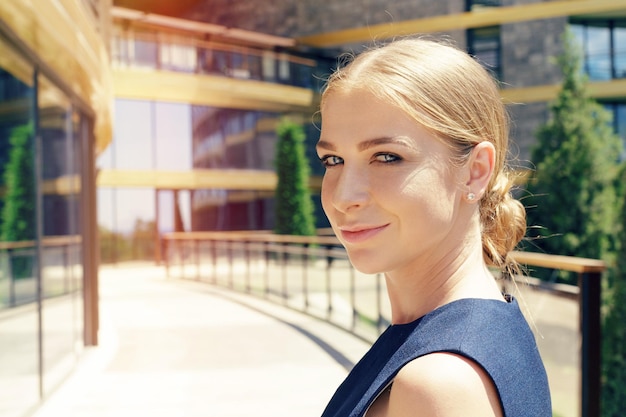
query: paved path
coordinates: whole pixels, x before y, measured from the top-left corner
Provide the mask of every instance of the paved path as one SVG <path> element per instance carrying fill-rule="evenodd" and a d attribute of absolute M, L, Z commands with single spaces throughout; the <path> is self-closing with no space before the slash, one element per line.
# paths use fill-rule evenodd
<path fill-rule="evenodd" d="M 101 269 L 101 343 L 99 348 L 87 351 L 78 369 L 33 417 L 166 417 L 267 417 L 319 416 L 333 391 L 345 376 L 349 367 L 369 348 L 366 343 L 320 321 L 252 297 L 238 294 L 200 283 L 166 279 L 163 269 L 143 266 L 135 268 L 125 266 L 121 268 L 110 267 Z"/>
<path fill-rule="evenodd" d="M 331 325 L 261 299 L 199 282 L 166 278 L 164 269 L 144 264 L 128 265 L 121 267 L 102 267 L 101 272 L 101 345 L 87 350 L 77 370 L 33 417 L 250 417 L 317 417 L 348 370 L 367 350 L 368 344 Z M 560 417 L 576 417 L 578 409 L 577 387 L 579 377 L 577 359 L 579 344 L 577 329 L 577 302 L 524 288 L 523 306 L 529 309 L 549 375 L 555 410 Z"/>

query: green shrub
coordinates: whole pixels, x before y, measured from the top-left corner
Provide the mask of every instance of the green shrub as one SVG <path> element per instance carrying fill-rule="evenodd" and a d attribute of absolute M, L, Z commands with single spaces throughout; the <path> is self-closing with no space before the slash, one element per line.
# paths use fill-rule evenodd
<path fill-rule="evenodd" d="M 587 79 L 581 70 L 581 54 L 570 32 L 564 35 L 565 52 L 556 59 L 563 74 L 563 85 L 556 99 L 550 106 L 551 116 L 549 121 L 539 129 L 537 146 L 533 149 L 532 160 L 536 169 L 528 184 L 529 195 L 523 201 L 527 208 L 529 229 L 527 250 L 536 250 L 544 253 L 602 259 L 615 249 L 614 228 L 618 203 L 614 185 L 619 169 L 618 159 L 621 151 L 621 141 L 613 132 L 610 122 L 610 114 L 588 95 Z M 574 278 L 563 275 L 563 279 L 575 284 Z"/>
<path fill-rule="evenodd" d="M 304 148 L 305 136 L 304 129 L 299 125 L 288 119 L 282 119 L 277 128 L 278 142 L 276 148 L 276 155 L 275 164 L 278 180 L 275 198 L 275 226 L 274 231 L 278 234 L 299 235 L 310 236 L 315 234 L 315 228 L 314 209 L 310 194 L 309 185 L 310 171 Z"/>
<path fill-rule="evenodd" d="M 7 242 L 32 241 L 36 236 L 36 206 L 33 137 L 32 125 L 26 124 L 12 128 L 9 138 L 10 148 L 8 162 L 5 167 L 4 176 L 5 195 L 1 215 L 0 240 Z M 16 256 L 11 258 L 11 270 L 14 278 L 23 278 L 32 276 L 33 256 Z"/>

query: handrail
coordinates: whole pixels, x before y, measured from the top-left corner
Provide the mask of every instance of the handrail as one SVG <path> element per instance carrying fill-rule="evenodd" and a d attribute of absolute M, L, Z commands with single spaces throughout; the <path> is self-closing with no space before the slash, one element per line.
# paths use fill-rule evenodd
<path fill-rule="evenodd" d="M 81 243 L 82 237 L 79 235 L 71 235 L 69 236 L 51 236 L 45 237 L 41 239 L 41 243 L 43 247 L 49 247 L 62 246 Z M 36 243 L 34 240 L 28 240 L 26 241 L 0 241 L 0 250 L 6 250 L 17 249 L 30 248 L 35 247 Z"/>
<path fill-rule="evenodd" d="M 38 288 L 33 283 L 41 279 L 37 272 L 33 271 L 33 275 L 21 276 L 15 272 L 13 262 L 20 258 L 29 258 L 34 259 L 37 245 L 35 239 L 26 241 L 0 242 L 0 254 L 3 266 L 0 282 L 8 286 L 6 294 L 7 300 L 0 299 L 0 309 L 7 307 L 14 307 L 36 301 Z M 67 294 L 73 291 L 77 291 L 79 287 L 73 288 L 70 284 L 72 277 L 71 267 L 72 257 L 72 251 L 79 250 L 83 237 L 79 235 L 67 235 L 63 236 L 45 236 L 40 241 L 40 245 L 43 250 L 52 250 L 56 253 L 60 252 L 64 271 L 62 279 L 58 281 L 61 285 L 53 286 L 41 286 L 43 298 Z"/>
<path fill-rule="evenodd" d="M 580 273 L 603 273 L 606 269 L 606 263 L 600 260 L 558 255 L 551 255 L 543 253 L 513 251 L 509 254 L 517 263 L 530 265 L 540 267 L 555 269 Z"/>
<path fill-rule="evenodd" d="M 166 255 L 168 246 L 184 246 L 187 242 L 192 243 L 195 253 L 196 279 L 200 280 L 200 265 L 199 246 L 205 242 L 211 245 L 211 253 L 213 265 L 212 273 L 216 272 L 217 254 L 216 244 L 225 245 L 228 253 L 229 273 L 229 287 L 234 288 L 233 279 L 233 261 L 234 245 L 239 245 L 244 252 L 246 281 L 245 291 L 250 293 L 250 258 L 253 251 L 264 252 L 266 266 L 272 253 L 283 260 L 281 296 L 284 304 L 287 304 L 287 276 L 286 257 L 293 254 L 303 257 L 303 278 L 304 308 L 300 311 L 313 315 L 309 310 L 308 291 L 308 269 L 306 262 L 312 256 L 326 257 L 326 287 L 328 302 L 326 317 L 320 317 L 333 324 L 331 317 L 333 310 L 330 275 L 333 259 L 348 259 L 345 251 L 336 237 L 330 235 L 330 229 L 321 229 L 316 236 L 301 236 L 277 235 L 270 232 L 256 231 L 178 232 L 163 234 L 162 239 Z M 582 417 L 590 417 L 599 415 L 600 406 L 601 378 L 600 364 L 601 356 L 601 279 L 607 265 L 601 260 L 537 253 L 514 251 L 509 254 L 513 260 L 521 264 L 576 272 L 578 276 L 580 319 L 579 327 L 582 337 L 581 354 L 581 377 L 580 381 L 581 399 L 580 405 Z M 352 322 L 347 326 L 339 326 L 368 341 L 368 338 L 354 331 L 360 313 L 354 303 L 354 269 L 350 271 L 350 300 L 352 312 Z M 382 315 L 380 305 L 382 283 L 379 278 L 376 282 L 376 299 L 378 319 L 374 320 L 379 333 L 384 327 L 385 321 Z M 270 291 L 268 279 L 266 275 L 264 293 L 266 297 Z M 169 275 L 170 269 L 169 256 L 165 256 L 166 266 Z M 181 254 L 181 268 L 184 268 L 184 258 Z M 213 282 L 217 279 L 214 275 Z"/>
<path fill-rule="evenodd" d="M 198 39 L 174 37 L 170 38 L 138 32 L 118 32 L 112 35 L 112 62 L 116 65 L 135 67 L 147 66 L 154 69 L 188 73 L 220 75 L 231 78 L 257 80 L 271 83 L 288 84 L 297 87 L 313 89 L 314 75 L 318 70 L 319 61 L 281 51 L 236 45 L 231 45 Z M 147 55 L 140 58 L 129 51 L 134 50 L 134 44 L 138 39 L 155 45 L 154 56 Z M 166 59 L 163 54 L 165 48 L 184 48 L 188 51 L 182 56 L 168 54 Z M 289 69 L 286 73 L 285 68 Z"/>
<path fill-rule="evenodd" d="M 219 232 L 207 232 L 199 231 L 197 232 L 172 232 L 164 234 L 163 238 L 167 240 L 189 240 L 193 241 L 214 240 L 227 240 L 243 242 L 261 242 L 284 243 L 306 244 L 313 245 L 319 244 L 322 245 L 340 245 L 339 240 L 334 236 L 319 236 L 321 235 L 309 236 L 281 235 L 269 233 L 245 231 Z"/>
<path fill-rule="evenodd" d="M 579 326 L 581 334 L 581 413 L 581 417 L 594 417 L 600 415 L 601 391 L 601 283 L 602 275 L 606 269 L 606 264 L 602 260 L 528 252 L 513 252 L 509 255 L 519 263 L 535 266 L 569 271 L 578 273 L 579 303 Z"/>

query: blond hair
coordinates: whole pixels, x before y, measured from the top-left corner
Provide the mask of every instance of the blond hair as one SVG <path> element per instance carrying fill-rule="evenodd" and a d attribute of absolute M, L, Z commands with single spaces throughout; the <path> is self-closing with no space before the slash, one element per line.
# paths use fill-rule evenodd
<path fill-rule="evenodd" d="M 331 75 L 322 94 L 322 107 L 330 92 L 338 90 L 364 90 L 401 109 L 418 123 L 428 129 L 453 149 L 454 163 L 461 164 L 467 160 L 473 146 L 483 141 L 490 141 L 496 149 L 494 173 L 479 206 L 484 260 L 488 265 L 498 267 L 507 272 L 516 266 L 507 256 L 524 236 L 526 225 L 525 210 L 521 203 L 512 197 L 510 191 L 513 183 L 505 163 L 508 151 L 508 117 L 494 79 L 484 68 L 466 53 L 450 45 L 426 39 L 403 39 L 364 52 Z"/>

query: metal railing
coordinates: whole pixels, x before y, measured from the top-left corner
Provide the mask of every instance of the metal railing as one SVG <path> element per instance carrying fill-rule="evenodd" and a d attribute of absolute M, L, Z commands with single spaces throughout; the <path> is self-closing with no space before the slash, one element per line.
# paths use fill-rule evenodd
<path fill-rule="evenodd" d="M 120 67 L 130 67 L 222 76 L 231 78 L 269 82 L 319 90 L 321 83 L 314 85 L 322 76 L 330 71 L 330 64 L 313 59 L 273 50 L 226 44 L 155 33 L 130 32 L 118 31 L 111 39 L 113 65 Z"/>
<path fill-rule="evenodd" d="M 36 241 L 0 242 L 0 310 L 30 303 L 36 302 L 41 295 L 42 299 L 68 294 L 83 287 L 79 282 L 82 278 L 82 271 L 74 273 L 74 266 L 82 265 L 81 246 L 81 236 L 62 236 L 46 237 L 41 240 L 42 254 L 42 273 L 46 275 L 46 285 L 39 285 L 36 268 Z M 16 265 L 20 265 L 20 271 L 14 270 Z"/>
<path fill-rule="evenodd" d="M 202 281 L 263 297 L 336 325 L 369 342 L 373 341 L 388 325 L 390 317 L 382 277 L 376 275 L 374 280 L 357 279 L 358 272 L 349 263 L 345 250 L 334 236 L 318 236 L 310 237 L 278 235 L 260 232 L 181 232 L 165 234 L 162 238 L 164 258 L 168 276 Z M 580 354 L 580 416 L 585 417 L 599 416 L 601 384 L 600 372 L 601 332 L 601 278 L 606 267 L 602 261 L 597 260 L 523 252 L 511 252 L 512 257 L 522 265 L 549 268 L 575 272 L 578 276 L 579 327 L 582 343 Z"/>
<path fill-rule="evenodd" d="M 349 331 L 366 341 L 372 342 L 389 323 L 389 310 L 385 309 L 382 277 L 378 276 L 365 285 L 362 279 L 357 287 L 356 281 L 361 274 L 352 267 L 345 251 L 334 236 L 301 237 L 249 232 L 195 232 L 191 233 L 170 233 L 163 237 L 163 251 L 168 276 L 199 280 L 259 296 L 321 319 Z"/>

